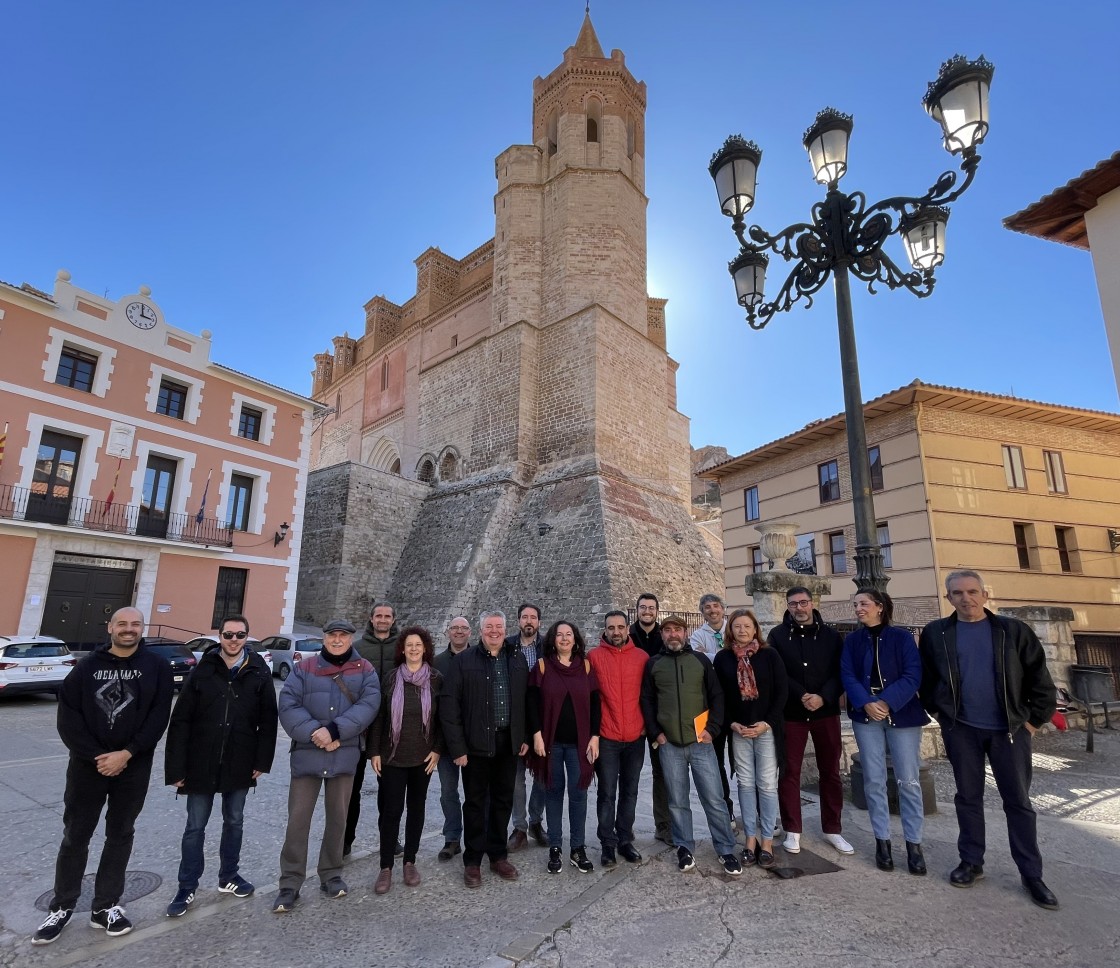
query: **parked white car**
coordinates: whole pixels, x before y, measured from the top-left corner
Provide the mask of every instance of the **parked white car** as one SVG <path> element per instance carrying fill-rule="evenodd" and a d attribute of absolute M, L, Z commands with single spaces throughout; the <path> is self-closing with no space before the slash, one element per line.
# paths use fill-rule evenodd
<path fill-rule="evenodd" d="M 50 636 L 0 636 L 0 696 L 24 693 L 52 693 L 57 697 L 63 681 L 78 661 L 63 641 Z"/>
<path fill-rule="evenodd" d="M 302 659 L 321 651 L 323 643 L 322 638 L 302 636 L 278 636 L 268 636 L 261 642 L 261 646 L 268 649 L 272 656 L 272 665 L 273 675 L 279 677 L 282 681 L 287 679 L 292 670 Z"/>
<path fill-rule="evenodd" d="M 200 661 L 204 653 L 218 644 L 218 636 L 200 636 L 185 643 L 192 652 L 196 660 Z M 262 643 L 250 636 L 245 642 L 248 647 L 259 654 L 269 668 L 272 669 L 272 654 L 266 649 L 262 649 Z"/>

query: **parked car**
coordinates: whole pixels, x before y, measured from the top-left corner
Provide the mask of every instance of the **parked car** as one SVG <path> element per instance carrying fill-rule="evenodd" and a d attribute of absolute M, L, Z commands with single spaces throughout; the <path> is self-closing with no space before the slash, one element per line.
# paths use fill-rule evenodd
<path fill-rule="evenodd" d="M 75 658 L 62 640 L 48 636 L 0 636 L 0 696 L 24 693 L 52 693 L 57 697 L 63 681 L 77 662 Z"/>
<path fill-rule="evenodd" d="M 186 646 L 191 650 L 196 660 L 200 661 L 204 653 L 218 644 L 218 638 L 214 636 L 200 636 L 187 642 Z M 250 636 L 245 642 L 248 647 L 259 654 L 271 670 L 272 664 L 272 657 L 270 652 L 262 646 L 260 641 Z"/>
<path fill-rule="evenodd" d="M 187 676 L 197 663 L 195 656 L 185 644 L 160 637 L 144 638 L 144 647 L 168 660 L 172 668 L 174 688 L 177 692 L 181 688 Z"/>
<path fill-rule="evenodd" d="M 271 653 L 273 675 L 279 677 L 282 681 L 287 679 L 293 667 L 305 658 L 321 651 L 323 643 L 321 638 L 313 637 L 271 636 L 261 640 L 260 646 Z"/>

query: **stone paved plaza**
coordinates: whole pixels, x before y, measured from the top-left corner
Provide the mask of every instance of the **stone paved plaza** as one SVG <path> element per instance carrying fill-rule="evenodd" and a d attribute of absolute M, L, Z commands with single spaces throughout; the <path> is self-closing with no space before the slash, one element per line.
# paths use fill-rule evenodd
<path fill-rule="evenodd" d="M 932 875 L 924 879 L 875 871 L 867 814 L 846 808 L 845 832 L 858 852 L 843 859 L 815 837 L 815 805 L 807 805 L 803 855 L 783 861 L 789 869 L 813 867 L 809 851 L 842 868 L 834 873 L 781 879 L 752 868 L 736 879 L 719 872 L 697 807 L 697 871 L 682 876 L 670 851 L 652 840 L 648 766 L 639 800 L 638 841 L 645 863 L 582 875 L 569 866 L 559 877 L 545 873 L 546 850 L 532 847 L 513 856 L 523 875 L 517 884 L 502 883 L 484 868 L 484 887 L 469 893 L 462 885 L 459 858 L 442 865 L 434 857 L 441 844 L 438 794 L 429 791 L 427 828 L 418 862 L 424 883 L 407 891 L 398 878 L 389 896 L 374 896 L 376 829 L 375 789 L 369 780 L 357 849 L 345 873 L 353 892 L 337 902 L 320 899 L 313 875 L 296 912 L 279 918 L 269 912 L 285 818 L 287 740 L 279 738 L 275 773 L 264 779 L 248 805 L 242 870 L 259 887 L 257 896 L 243 901 L 217 895 L 215 887 L 217 820 L 208 841 L 208 871 L 197 903 L 183 919 L 166 919 L 164 909 L 173 893 L 185 807 L 162 783 L 162 769 L 156 770 L 129 868 L 161 876 L 162 887 L 126 905 L 137 930 L 110 941 L 77 916 L 55 945 L 34 949 L 28 941 L 43 915 L 32 905 L 49 887 L 59 838 L 66 753 L 54 730 L 55 703 L 45 698 L 14 698 L 0 703 L 5 728 L 0 760 L 0 806 L 5 876 L 0 884 L 0 965 L 129 967 L 237 964 L 239 968 L 301 966 L 509 966 L 529 968 L 710 965 L 859 966 L 898 965 L 1099 968 L 1120 963 L 1116 910 L 1120 897 L 1120 733 L 1098 733 L 1095 754 L 1084 753 L 1084 733 L 1048 734 L 1036 746 L 1034 787 L 1047 880 L 1062 902 L 1062 911 L 1048 914 L 1029 904 L 1010 859 L 997 797 L 990 799 L 987 877 L 970 891 L 953 889 L 945 877 L 956 861 L 951 779 L 946 763 L 932 766 L 941 809 L 927 820 L 925 845 Z M 589 855 L 598 863 L 593 819 L 588 820 Z M 91 866 L 102 845 L 94 838 Z"/>

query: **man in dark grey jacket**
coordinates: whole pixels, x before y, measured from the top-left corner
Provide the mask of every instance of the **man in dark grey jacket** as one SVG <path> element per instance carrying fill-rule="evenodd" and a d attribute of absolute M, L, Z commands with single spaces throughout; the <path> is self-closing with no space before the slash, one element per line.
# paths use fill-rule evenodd
<path fill-rule="evenodd" d="M 947 597 L 955 614 L 926 625 L 919 642 L 924 672 L 920 692 L 925 708 L 938 719 L 956 782 L 955 804 L 959 828 L 958 847 L 961 862 L 949 876 L 954 887 L 969 888 L 983 875 L 985 844 L 984 798 L 986 757 L 1003 801 L 1011 852 L 1032 901 L 1044 909 L 1057 910 L 1059 901 L 1042 880 L 1042 862 L 1037 842 L 1036 815 L 1029 796 L 1032 761 L 1031 736 L 1052 717 L 1056 704 L 1055 687 L 1048 670 L 1042 645 L 1031 628 L 1018 620 L 994 614 L 984 607 L 989 597 L 981 576 L 973 570 L 952 571 L 946 578 Z"/>
<path fill-rule="evenodd" d="M 481 887 L 481 861 L 484 854 L 489 856 L 491 870 L 505 880 L 517 880 L 519 871 L 509 862 L 506 835 L 512 809 L 515 769 L 528 748 L 526 741 L 525 708 L 528 668 L 522 653 L 505 643 L 505 617 L 501 611 L 486 611 L 480 617 L 481 642 L 456 658 L 443 687 L 439 710 L 447 754 L 463 771 L 464 797 L 464 882 L 469 889 Z"/>

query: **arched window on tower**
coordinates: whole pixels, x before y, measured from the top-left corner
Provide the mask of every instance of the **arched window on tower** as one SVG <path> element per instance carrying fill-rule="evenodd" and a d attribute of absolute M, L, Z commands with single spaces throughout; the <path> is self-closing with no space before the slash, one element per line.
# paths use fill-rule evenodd
<path fill-rule="evenodd" d="M 417 471 L 417 478 L 419 482 L 430 485 L 435 483 L 436 477 L 436 469 L 434 460 L 430 455 L 425 455 L 418 466 Z"/>
<path fill-rule="evenodd" d="M 386 390 L 389 386 L 389 362 L 388 357 L 385 357 L 382 362 L 381 375 L 381 390 Z"/>
<path fill-rule="evenodd" d="M 632 114 L 627 120 L 627 157 L 632 159 L 635 153 L 636 127 Z"/>
<path fill-rule="evenodd" d="M 601 119 L 601 107 L 600 103 L 597 99 L 593 98 L 588 101 L 586 119 L 586 141 L 590 143 L 599 143 L 599 130 Z"/>

